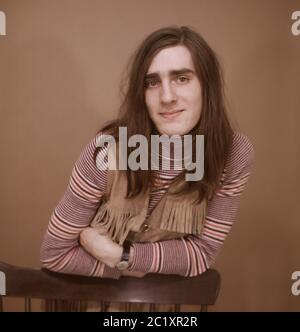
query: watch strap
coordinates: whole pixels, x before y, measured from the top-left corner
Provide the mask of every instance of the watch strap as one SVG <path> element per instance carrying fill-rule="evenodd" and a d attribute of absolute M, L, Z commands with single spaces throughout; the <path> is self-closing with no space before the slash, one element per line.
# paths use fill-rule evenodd
<path fill-rule="evenodd" d="M 130 253 L 131 242 L 127 240 L 125 240 L 123 244 L 123 251 L 121 259 L 121 261 L 125 261 L 127 262 L 129 261 Z"/>
<path fill-rule="evenodd" d="M 123 270 L 127 269 L 129 265 L 130 252 L 131 242 L 125 240 L 125 242 L 123 244 L 123 251 L 120 262 L 116 264 L 116 268 L 122 271 Z"/>

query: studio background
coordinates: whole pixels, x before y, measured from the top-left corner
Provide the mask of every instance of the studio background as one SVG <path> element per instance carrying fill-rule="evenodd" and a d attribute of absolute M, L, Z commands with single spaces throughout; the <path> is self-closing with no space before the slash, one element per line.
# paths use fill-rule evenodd
<path fill-rule="evenodd" d="M 300 270 L 299 147 L 299 114 L 300 96 L 299 89 L 300 67 L 300 36 L 294 36 L 291 31 L 291 13 L 300 9 L 300 2 L 291 0 L 200 0 L 128 1 L 74 0 L 0 0 L 0 10 L 6 14 L 7 36 L 0 36 L 0 175 L 1 183 L 0 260 L 12 264 L 33 267 L 39 267 L 39 248 L 52 212 L 66 189 L 73 165 L 83 148 L 105 121 L 114 117 L 119 104 L 119 83 L 127 61 L 140 42 L 153 30 L 172 24 L 193 26 L 204 37 L 219 56 L 225 73 L 227 97 L 231 116 L 241 132 L 249 137 L 255 147 L 255 164 L 247 187 L 241 199 L 236 222 L 224 245 L 215 265 L 222 275 L 221 292 L 213 311 L 300 311 L 300 298 L 291 294 L 291 272 Z M 6 300 L 9 310 L 19 310 L 19 301 Z"/>

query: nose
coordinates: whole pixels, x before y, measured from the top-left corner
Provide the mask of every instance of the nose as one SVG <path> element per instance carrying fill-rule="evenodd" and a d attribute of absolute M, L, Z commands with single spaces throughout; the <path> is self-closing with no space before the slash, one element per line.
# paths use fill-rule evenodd
<path fill-rule="evenodd" d="M 163 82 L 161 86 L 161 102 L 165 104 L 171 103 L 172 102 L 176 100 L 176 94 L 173 87 L 172 87 L 170 82 Z"/>

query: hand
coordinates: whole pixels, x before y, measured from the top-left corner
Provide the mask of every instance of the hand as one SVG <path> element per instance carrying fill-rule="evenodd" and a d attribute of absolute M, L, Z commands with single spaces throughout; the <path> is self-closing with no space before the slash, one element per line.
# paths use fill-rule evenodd
<path fill-rule="evenodd" d="M 80 243 L 84 249 L 97 259 L 112 268 L 114 268 L 116 264 L 120 261 L 123 251 L 123 247 L 112 241 L 109 236 L 106 235 L 105 229 L 97 229 L 89 227 L 85 229 L 80 233 Z"/>

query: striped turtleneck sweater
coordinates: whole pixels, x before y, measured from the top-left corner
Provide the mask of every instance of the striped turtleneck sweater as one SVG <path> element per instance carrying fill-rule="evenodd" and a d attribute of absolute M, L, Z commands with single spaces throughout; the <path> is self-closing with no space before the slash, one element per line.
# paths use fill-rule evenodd
<path fill-rule="evenodd" d="M 188 277 L 199 275 L 212 266 L 235 220 L 239 199 L 245 187 L 250 174 L 254 156 L 253 147 L 248 138 L 240 133 L 236 133 L 233 138 L 232 146 L 224 170 L 222 180 L 222 186 L 208 203 L 206 217 L 201 235 L 190 235 L 176 239 L 149 243 L 133 243 L 133 259 L 129 270 L 146 273 L 176 274 Z M 67 189 L 52 213 L 48 227 L 41 246 L 41 262 L 44 267 L 50 270 L 63 273 L 118 279 L 122 273 L 118 270 L 107 266 L 92 256 L 82 248 L 79 242 L 80 231 L 89 226 L 101 203 L 101 198 L 106 191 L 107 171 L 98 169 L 93 159 L 97 142 L 102 133 L 99 133 L 87 144 L 76 161 L 72 171 Z M 151 191 L 148 212 L 148 217 L 168 188 L 173 179 L 183 170 L 174 168 L 173 170 L 155 170 L 155 184 Z M 102 148 L 97 158 L 97 163 L 103 161 L 107 158 L 107 148 Z"/>

